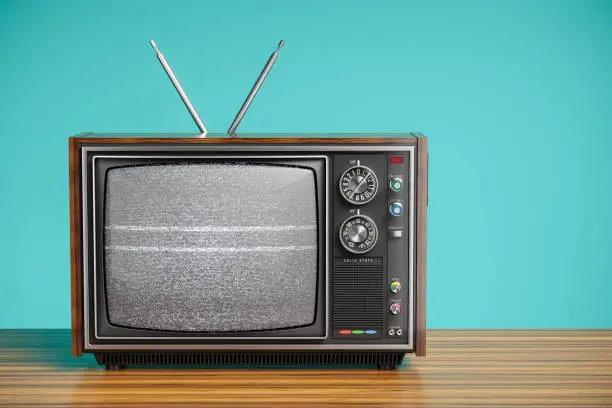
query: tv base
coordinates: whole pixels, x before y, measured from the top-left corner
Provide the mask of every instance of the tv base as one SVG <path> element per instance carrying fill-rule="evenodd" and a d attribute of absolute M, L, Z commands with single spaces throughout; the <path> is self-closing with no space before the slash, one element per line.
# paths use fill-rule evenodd
<path fill-rule="evenodd" d="M 170 351 L 150 352 L 139 351 L 135 352 L 101 352 L 93 353 L 98 364 L 106 366 L 106 370 L 118 370 L 127 366 L 197 365 L 202 366 L 336 366 L 375 366 L 380 370 L 392 370 L 402 363 L 405 353 L 401 352 L 375 352 L 363 351 L 359 352 L 343 351 L 326 351 L 322 352 L 310 351 L 288 352 L 231 351 L 213 352 L 174 352 Z"/>
<path fill-rule="evenodd" d="M 383 370 L 385 371 L 390 370 L 394 370 L 396 367 L 396 365 L 392 364 L 377 364 L 377 369 L 379 370 Z"/>
<path fill-rule="evenodd" d="M 122 369 L 126 366 L 120 364 L 112 363 L 105 365 L 106 370 L 113 371 L 117 371 Z"/>

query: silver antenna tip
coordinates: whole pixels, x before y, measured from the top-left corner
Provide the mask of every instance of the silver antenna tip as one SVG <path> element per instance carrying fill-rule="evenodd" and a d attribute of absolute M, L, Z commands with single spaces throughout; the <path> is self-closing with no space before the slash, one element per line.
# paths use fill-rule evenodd
<path fill-rule="evenodd" d="M 155 49 L 157 49 L 157 48 L 156 44 L 154 40 L 150 40 L 150 42 L 151 46 Z"/>
<path fill-rule="evenodd" d="M 284 45 L 284 40 L 281 40 L 278 45 L 277 50 L 283 47 Z"/>

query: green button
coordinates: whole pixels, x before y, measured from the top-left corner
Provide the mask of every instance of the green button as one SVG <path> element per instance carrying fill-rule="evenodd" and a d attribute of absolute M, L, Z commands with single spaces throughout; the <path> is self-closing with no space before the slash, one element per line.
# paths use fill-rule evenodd
<path fill-rule="evenodd" d="M 398 192 L 402 190 L 403 185 L 402 181 L 398 178 L 396 178 L 392 180 L 390 186 L 393 191 Z"/>
<path fill-rule="evenodd" d="M 364 330 L 352 330 L 352 334 L 364 334 Z"/>

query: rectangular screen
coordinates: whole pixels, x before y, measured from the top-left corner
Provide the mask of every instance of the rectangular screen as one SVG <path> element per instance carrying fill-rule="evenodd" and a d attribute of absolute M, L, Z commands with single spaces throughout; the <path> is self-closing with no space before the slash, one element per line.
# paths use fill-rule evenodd
<path fill-rule="evenodd" d="M 245 332 L 285 329 L 313 324 L 315 319 L 318 268 L 317 211 L 315 174 L 312 169 L 284 165 L 208 163 L 142 165 L 110 168 L 107 173 L 104 203 L 104 268 L 108 317 L 112 325 L 137 329 L 194 332 Z"/>

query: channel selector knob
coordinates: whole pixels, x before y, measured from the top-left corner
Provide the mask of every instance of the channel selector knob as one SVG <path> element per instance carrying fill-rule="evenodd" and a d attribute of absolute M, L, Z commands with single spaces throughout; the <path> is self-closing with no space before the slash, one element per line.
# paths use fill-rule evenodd
<path fill-rule="evenodd" d="M 400 304 L 395 303 L 390 306 L 390 311 L 393 315 L 397 315 L 401 313 L 402 312 L 402 308 Z"/>
<path fill-rule="evenodd" d="M 372 200 L 376 194 L 378 189 L 378 180 L 375 173 L 369 167 L 358 165 L 349 168 L 345 171 L 340 179 L 339 186 L 341 194 L 349 203 L 357 205 L 365 204 Z"/>
<path fill-rule="evenodd" d="M 355 215 L 346 219 L 340 227 L 339 237 L 342 245 L 348 251 L 357 254 L 363 254 L 371 250 L 377 242 L 378 236 L 377 227 L 372 219 L 363 215 Z"/>
<path fill-rule="evenodd" d="M 368 236 L 368 232 L 366 227 L 362 225 L 358 224 L 355 224 L 349 229 L 348 234 L 348 238 L 353 242 L 357 244 L 364 242 L 367 238 Z"/>

